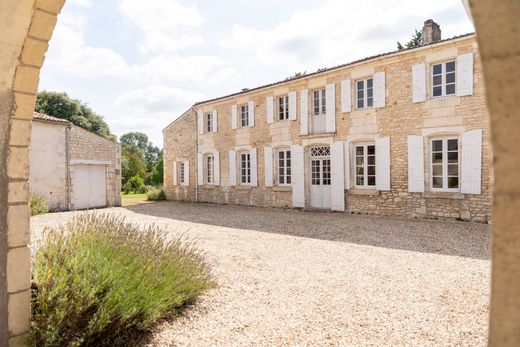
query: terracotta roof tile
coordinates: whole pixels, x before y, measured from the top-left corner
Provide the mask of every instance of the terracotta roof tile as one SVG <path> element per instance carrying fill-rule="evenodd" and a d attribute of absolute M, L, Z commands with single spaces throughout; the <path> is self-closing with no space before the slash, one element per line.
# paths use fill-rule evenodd
<path fill-rule="evenodd" d="M 44 114 L 36 112 L 33 112 L 33 119 L 37 120 L 41 120 L 49 122 L 59 123 L 63 124 L 67 124 L 70 122 L 66 120 L 54 117 Z"/>

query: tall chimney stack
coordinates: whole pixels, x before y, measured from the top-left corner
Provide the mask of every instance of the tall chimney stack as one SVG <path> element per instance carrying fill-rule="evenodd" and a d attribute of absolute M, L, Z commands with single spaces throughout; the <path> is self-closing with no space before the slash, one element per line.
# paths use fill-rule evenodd
<path fill-rule="evenodd" d="M 429 19 L 424 22 L 424 25 L 422 31 L 423 45 L 425 45 L 436 42 L 441 40 L 441 33 L 440 26 L 435 22 L 431 19 Z"/>

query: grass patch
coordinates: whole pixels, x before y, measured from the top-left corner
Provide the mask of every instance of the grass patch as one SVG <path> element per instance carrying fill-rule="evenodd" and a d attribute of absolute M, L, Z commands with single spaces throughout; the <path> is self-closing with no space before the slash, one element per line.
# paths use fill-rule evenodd
<path fill-rule="evenodd" d="M 48 213 L 49 211 L 48 206 L 44 198 L 38 195 L 32 195 L 30 199 L 30 208 L 31 216 Z"/>
<path fill-rule="evenodd" d="M 147 194 L 147 200 L 152 201 L 159 201 L 164 200 L 166 199 L 164 191 L 162 187 L 154 187 L 150 188 Z"/>
<path fill-rule="evenodd" d="M 175 316 L 184 305 L 193 303 L 200 294 L 212 286 L 209 269 L 204 257 L 191 243 L 180 238 L 165 240 L 164 231 L 156 227 L 141 228 L 120 218 L 108 215 L 82 214 L 59 229 L 45 229 L 42 245 L 36 253 L 33 274 L 31 344 L 35 346 L 129 346 L 135 335 L 146 331 L 162 318 Z"/>
<path fill-rule="evenodd" d="M 122 198 L 130 198 L 143 199 L 147 199 L 147 193 L 142 193 L 144 194 L 138 193 L 132 193 L 126 194 L 122 192 L 121 195 Z"/>

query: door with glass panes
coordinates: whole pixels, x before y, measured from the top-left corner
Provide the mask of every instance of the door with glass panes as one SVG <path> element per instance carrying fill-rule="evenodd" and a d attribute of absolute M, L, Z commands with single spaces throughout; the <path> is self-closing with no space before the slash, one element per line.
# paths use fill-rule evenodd
<path fill-rule="evenodd" d="M 331 205 L 331 177 L 330 154 L 330 146 L 311 147 L 310 154 L 310 204 L 312 208 L 330 209 Z"/>

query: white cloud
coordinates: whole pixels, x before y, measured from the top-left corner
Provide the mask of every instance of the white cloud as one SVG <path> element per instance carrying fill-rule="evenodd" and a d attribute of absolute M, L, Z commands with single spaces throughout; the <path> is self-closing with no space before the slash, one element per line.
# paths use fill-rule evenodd
<path fill-rule="evenodd" d="M 189 34 L 183 33 L 183 29 L 188 28 L 192 28 L 200 26 L 204 21 L 196 6 L 186 6 L 175 0 L 156 0 L 152 1 L 132 0 L 122 0 L 119 5 L 119 11 L 127 18 L 138 26 L 144 33 L 142 41 L 138 45 L 141 51 L 145 53 L 160 51 L 176 51 L 188 47 L 199 45 L 203 42 L 202 36 L 195 34 Z"/>
<path fill-rule="evenodd" d="M 84 8 L 88 8 L 92 6 L 91 0 L 67 0 L 67 4 L 69 4 L 69 3 L 76 6 Z"/>

